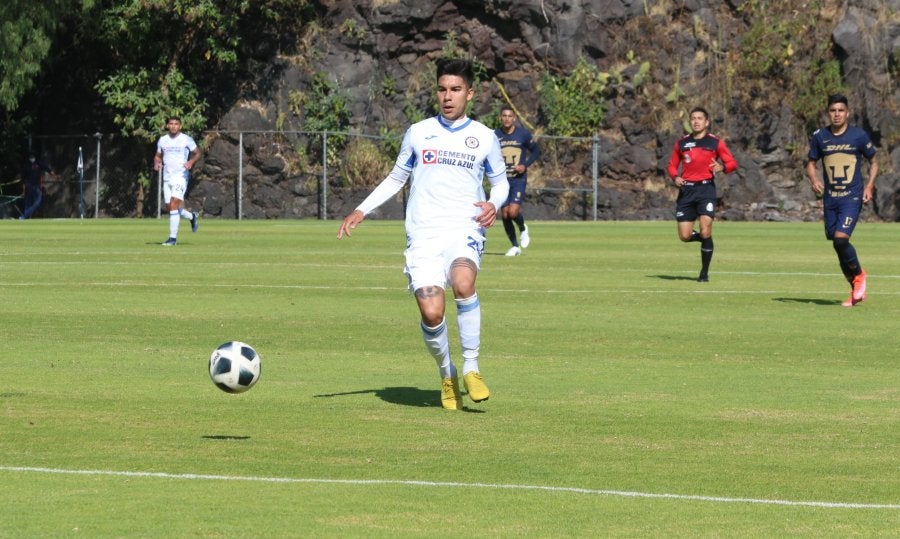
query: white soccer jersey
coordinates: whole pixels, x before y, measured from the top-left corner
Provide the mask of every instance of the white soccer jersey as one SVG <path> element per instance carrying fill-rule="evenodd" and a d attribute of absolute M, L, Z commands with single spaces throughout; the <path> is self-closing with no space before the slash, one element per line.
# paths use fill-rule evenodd
<path fill-rule="evenodd" d="M 177 136 L 173 137 L 167 134 L 159 138 L 157 145 L 157 152 L 162 154 L 162 158 L 164 170 L 164 176 L 168 179 L 187 179 L 188 171 L 183 167 L 189 158 L 190 153 L 197 148 L 195 141 L 185 133 L 181 132 Z"/>
<path fill-rule="evenodd" d="M 501 154 L 499 142 L 493 130 L 478 122 L 468 118 L 461 119 L 450 125 L 440 115 L 414 124 L 407 130 L 393 171 L 358 208 L 366 215 L 399 191 L 411 172 L 412 180 L 406 214 L 406 231 L 409 238 L 438 236 L 450 229 L 466 229 L 479 228 L 474 219 L 482 210 L 473 203 L 486 200 L 482 180 L 486 174 L 492 187 L 490 200 L 498 210 L 506 199 L 508 192 L 505 163 Z"/>

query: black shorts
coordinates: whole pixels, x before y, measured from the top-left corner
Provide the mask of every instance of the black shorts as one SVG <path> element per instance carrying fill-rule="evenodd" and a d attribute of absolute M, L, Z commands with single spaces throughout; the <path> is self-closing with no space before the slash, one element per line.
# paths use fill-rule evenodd
<path fill-rule="evenodd" d="M 681 188 L 676 203 L 676 209 L 675 214 L 677 222 L 694 222 L 699 216 L 704 215 L 714 218 L 716 203 L 716 190 L 715 183 L 711 180 L 707 182 L 687 182 Z"/>

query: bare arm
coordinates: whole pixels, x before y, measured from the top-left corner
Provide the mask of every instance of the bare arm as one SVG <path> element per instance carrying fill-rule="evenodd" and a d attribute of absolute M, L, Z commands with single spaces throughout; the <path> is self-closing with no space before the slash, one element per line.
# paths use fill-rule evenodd
<path fill-rule="evenodd" d="M 869 163 L 869 167 L 868 178 L 864 188 L 863 198 L 863 202 L 866 203 L 873 199 L 874 194 L 875 182 L 879 169 L 877 159 L 873 157 Z"/>
<path fill-rule="evenodd" d="M 812 160 L 808 160 L 806 167 L 806 172 L 809 179 L 812 191 L 818 196 L 824 194 L 824 184 L 818 179 L 816 161 Z"/>

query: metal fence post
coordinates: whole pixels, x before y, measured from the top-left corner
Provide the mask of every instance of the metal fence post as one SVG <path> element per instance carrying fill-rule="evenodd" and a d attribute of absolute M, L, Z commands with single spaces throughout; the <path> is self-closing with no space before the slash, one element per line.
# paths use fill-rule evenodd
<path fill-rule="evenodd" d="M 157 179 L 157 195 L 156 199 L 157 205 L 157 218 L 159 219 L 161 215 L 162 197 L 163 199 L 162 186 L 162 181 L 163 167 L 161 166 L 158 172 Z"/>
<path fill-rule="evenodd" d="M 101 144 L 102 133 L 97 132 L 93 135 L 97 139 L 96 156 L 96 170 L 95 209 L 95 219 L 99 218 L 100 182 L 101 169 L 100 168 Z"/>
<path fill-rule="evenodd" d="M 321 206 L 320 211 L 320 219 L 325 221 L 327 214 L 327 187 L 328 183 L 327 176 L 327 131 L 322 131 L 323 146 L 322 150 L 323 154 L 322 159 L 323 170 L 321 192 L 320 202 Z"/>
<path fill-rule="evenodd" d="M 598 216 L 598 195 L 599 191 L 598 187 L 599 167 L 599 161 L 600 139 L 595 133 L 592 138 L 592 178 L 593 200 L 593 220 L 597 222 Z"/>
<path fill-rule="evenodd" d="M 242 209 L 243 187 L 243 133 L 242 130 L 239 134 L 239 143 L 238 156 L 239 160 L 238 167 L 238 182 L 237 205 L 237 219 L 242 221 Z"/>

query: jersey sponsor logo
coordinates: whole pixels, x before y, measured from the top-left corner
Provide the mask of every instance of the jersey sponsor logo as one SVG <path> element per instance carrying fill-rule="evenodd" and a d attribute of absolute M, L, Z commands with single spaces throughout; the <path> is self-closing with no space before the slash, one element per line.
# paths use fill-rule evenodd
<path fill-rule="evenodd" d="M 437 150 L 431 149 L 422 151 L 422 161 L 423 165 L 444 165 L 461 167 L 467 169 L 474 170 L 477 159 L 476 155 L 467 153 L 444 150 Z"/>
<path fill-rule="evenodd" d="M 422 149 L 422 160 L 423 164 L 433 164 L 437 163 L 438 151 L 433 149 Z"/>
<path fill-rule="evenodd" d="M 825 147 L 825 152 L 837 152 L 854 151 L 855 149 L 853 145 L 847 144 L 837 144 L 835 145 L 829 145 Z"/>
<path fill-rule="evenodd" d="M 480 144 L 478 139 L 475 137 L 470 137 L 472 136 L 465 138 L 465 145 L 469 148 L 473 149 L 478 148 Z"/>

